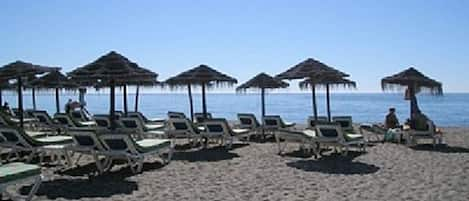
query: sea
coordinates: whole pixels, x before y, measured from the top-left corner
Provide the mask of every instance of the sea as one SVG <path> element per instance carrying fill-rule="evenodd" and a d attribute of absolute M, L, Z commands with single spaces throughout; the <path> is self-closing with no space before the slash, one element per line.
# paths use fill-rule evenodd
<path fill-rule="evenodd" d="M 396 108 L 399 120 L 403 122 L 409 118 L 409 101 L 404 100 L 403 93 L 333 93 L 331 97 L 331 116 L 352 116 L 355 123 L 370 123 L 383 122 L 389 107 Z M 421 110 L 439 126 L 452 127 L 469 127 L 469 93 L 448 93 L 443 96 L 418 95 L 418 102 Z M 257 93 L 207 93 L 207 107 L 214 117 L 220 117 L 235 121 L 237 113 L 253 113 L 257 116 L 261 117 L 261 96 Z M 265 96 L 266 106 L 266 115 L 280 115 L 286 121 L 304 124 L 309 116 L 313 114 L 311 93 L 270 93 Z M 189 114 L 189 99 L 187 94 L 179 93 L 140 93 L 138 110 L 148 117 L 166 117 L 167 111 L 177 111 Z M 94 114 L 108 114 L 110 105 L 109 94 L 101 93 L 90 93 L 86 95 L 87 109 Z M 46 110 L 51 114 L 55 113 L 55 96 L 50 93 L 36 93 L 36 110 Z M 318 112 L 321 116 L 326 116 L 326 96 L 322 93 L 317 95 Z M 62 111 L 68 99 L 78 100 L 78 93 L 66 93 L 60 96 Z M 3 95 L 3 101 L 8 101 L 12 108 L 17 106 L 17 95 L 12 93 Z M 193 94 L 195 112 L 202 112 L 201 94 Z M 134 111 L 135 94 L 128 94 L 128 111 Z M 27 93 L 24 97 L 24 108 L 32 108 L 32 97 Z M 122 110 L 123 96 L 119 93 L 116 97 L 116 110 Z"/>

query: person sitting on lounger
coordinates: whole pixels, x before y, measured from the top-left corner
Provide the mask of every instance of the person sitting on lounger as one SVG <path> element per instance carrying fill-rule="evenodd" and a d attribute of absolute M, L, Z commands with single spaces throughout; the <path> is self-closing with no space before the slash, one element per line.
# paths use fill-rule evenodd
<path fill-rule="evenodd" d="M 395 113 L 395 108 L 391 108 L 390 107 L 389 112 L 386 116 L 385 121 L 385 128 L 388 129 L 392 129 L 399 128 L 399 121 Z"/>

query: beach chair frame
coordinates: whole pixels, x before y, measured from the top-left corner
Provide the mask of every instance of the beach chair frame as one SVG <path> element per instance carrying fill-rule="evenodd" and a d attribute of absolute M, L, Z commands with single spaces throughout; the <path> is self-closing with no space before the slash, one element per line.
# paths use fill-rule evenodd
<path fill-rule="evenodd" d="M 406 139 L 406 144 L 407 146 L 411 146 L 417 144 L 418 144 L 418 140 L 425 139 L 431 139 L 433 147 L 436 147 L 437 142 L 438 144 L 442 142 L 443 138 L 442 134 L 436 132 L 435 125 L 433 121 L 429 120 L 427 122 L 428 128 L 429 129 L 425 131 L 411 130 L 404 131 L 404 135 Z"/>
<path fill-rule="evenodd" d="M 10 199 L 15 200 L 13 201 L 20 200 L 31 201 L 34 195 L 35 195 L 39 188 L 41 184 L 43 179 L 43 175 L 42 174 L 38 174 L 38 175 L 31 176 L 24 178 L 11 181 L 3 183 L 0 183 L 0 193 L 7 195 Z M 33 181 L 33 185 L 25 199 L 20 199 L 16 196 L 11 195 L 11 194 L 6 191 L 7 187 L 14 185 L 17 185 L 30 182 L 31 181 Z"/>
<path fill-rule="evenodd" d="M 20 158 L 20 152 L 31 152 L 27 157 L 26 162 L 31 162 L 34 156 L 38 155 L 40 160 L 39 162 L 42 163 L 45 155 L 48 153 L 50 153 L 52 159 L 57 159 L 58 163 L 62 164 L 61 156 L 65 156 L 65 164 L 71 165 L 71 160 L 70 156 L 68 152 L 69 144 L 55 145 L 46 145 L 40 146 L 34 145 L 29 142 L 25 138 L 16 128 L 8 128 L 2 127 L 0 130 L 0 134 L 3 140 L 0 144 L 0 146 L 11 149 L 7 156 L 7 160 L 10 160 L 14 154 L 18 158 Z"/>
<path fill-rule="evenodd" d="M 194 145 L 199 142 L 200 142 L 201 136 L 202 135 L 198 134 L 199 131 L 194 130 L 195 127 L 189 119 L 185 118 L 171 118 L 167 120 L 167 126 L 166 131 L 165 131 L 168 138 L 173 139 L 188 139 L 189 143 L 193 145 Z"/>
<path fill-rule="evenodd" d="M 162 160 L 164 164 L 168 164 L 171 160 L 174 149 L 172 142 L 170 146 L 157 149 L 147 152 L 141 153 L 136 147 L 136 142 L 127 134 L 107 134 L 99 136 L 99 138 L 104 146 L 106 150 L 101 152 L 103 154 L 107 157 L 108 162 L 102 171 L 106 171 L 110 169 L 112 165 L 112 160 L 122 159 L 126 160 L 130 168 L 133 173 L 140 173 L 142 170 L 145 157 L 151 155 L 158 155 Z M 117 150 L 110 144 L 109 140 L 115 141 L 119 141 L 125 144 L 126 148 Z M 166 153 L 169 155 L 166 158 L 162 156 Z"/>
<path fill-rule="evenodd" d="M 345 138 L 343 130 L 341 126 L 337 124 L 336 125 L 326 124 L 318 124 L 317 126 L 316 124 L 317 141 L 319 142 L 321 146 L 327 146 L 325 147 L 331 146 L 335 148 L 335 151 L 337 147 L 339 150 L 343 155 L 347 155 L 349 150 L 352 145 L 358 145 L 359 147 L 359 151 L 366 151 L 367 142 L 365 140 L 361 140 L 347 141 Z M 332 136 L 329 132 L 332 131 Z"/>

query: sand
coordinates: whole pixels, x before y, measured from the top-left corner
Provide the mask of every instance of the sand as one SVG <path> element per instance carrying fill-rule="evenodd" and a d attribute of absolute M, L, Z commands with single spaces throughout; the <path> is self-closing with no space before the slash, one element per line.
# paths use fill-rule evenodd
<path fill-rule="evenodd" d="M 191 149 L 180 145 L 170 165 L 163 166 L 157 157 L 146 160 L 143 174 L 132 175 L 129 168 L 122 165 L 115 166 L 110 173 L 97 176 L 93 175 L 96 169 L 89 156 L 79 166 L 63 171 L 54 166 L 44 168 L 45 180 L 38 191 L 36 200 L 177 200 L 289 200 L 319 200 L 323 201 L 336 200 L 444 200 L 448 201 L 469 200 L 469 128 L 445 128 L 445 141 L 449 146 L 435 149 L 430 145 L 421 145 L 411 148 L 393 143 L 378 143 L 368 148 L 366 153 L 352 152 L 346 157 L 331 153 L 318 159 L 307 156 L 298 151 L 298 146 L 293 144 L 287 148 L 287 154 L 283 156 L 277 155 L 276 145 L 272 143 L 252 143 L 248 145 L 238 144 L 231 150 L 220 148 L 211 148 L 204 150 Z M 23 193 L 30 185 L 23 185 L 20 189 Z"/>

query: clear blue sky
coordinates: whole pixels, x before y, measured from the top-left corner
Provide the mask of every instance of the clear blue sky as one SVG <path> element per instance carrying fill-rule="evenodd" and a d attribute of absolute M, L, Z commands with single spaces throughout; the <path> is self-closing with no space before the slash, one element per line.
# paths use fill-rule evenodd
<path fill-rule="evenodd" d="M 446 92 L 469 92 L 469 82 L 467 70 L 469 66 L 469 0 L 425 0 L 381 1 L 371 0 L 303 1 L 247 0 L 219 1 L 151 1 L 115 0 L 101 1 L 91 0 L 69 1 L 1 0 L 0 5 L 0 66 L 16 60 L 23 60 L 39 64 L 61 66 L 66 72 L 90 62 L 111 50 L 116 50 L 139 64 L 160 74 L 159 79 L 164 79 L 202 63 L 206 64 L 235 77 L 242 82 L 262 71 L 272 74 L 279 73 L 308 57 L 312 57 L 351 75 L 353 80 L 357 81 L 360 92 L 380 92 L 380 79 L 414 65 L 426 74 L 442 82 Z"/>

